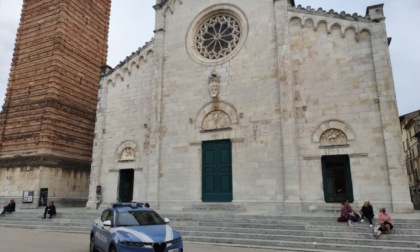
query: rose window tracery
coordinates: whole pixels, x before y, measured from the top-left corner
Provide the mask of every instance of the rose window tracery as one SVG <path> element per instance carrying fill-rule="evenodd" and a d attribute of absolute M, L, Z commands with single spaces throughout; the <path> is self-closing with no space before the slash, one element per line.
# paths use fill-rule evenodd
<path fill-rule="evenodd" d="M 241 27 L 239 22 L 233 17 L 229 15 L 223 14 L 219 14 L 211 18 L 204 22 L 198 31 L 196 37 L 196 48 L 199 54 L 205 58 L 213 60 L 221 59 L 231 53 L 235 49 L 238 44 L 240 40 L 241 34 Z"/>

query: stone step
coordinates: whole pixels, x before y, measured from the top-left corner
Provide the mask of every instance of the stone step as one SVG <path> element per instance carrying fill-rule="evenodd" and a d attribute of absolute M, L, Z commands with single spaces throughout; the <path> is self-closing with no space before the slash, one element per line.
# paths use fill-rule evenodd
<path fill-rule="evenodd" d="M 190 232 L 202 233 L 203 232 L 214 232 L 239 233 L 247 234 L 270 235 L 291 235 L 299 237 L 314 236 L 320 237 L 339 238 L 344 238 L 363 239 L 367 237 L 371 238 L 373 231 L 372 229 L 361 232 L 345 232 L 347 231 L 339 232 L 317 231 L 288 230 L 276 230 L 268 229 L 270 230 L 247 228 L 249 229 L 239 228 L 213 227 L 191 226 L 180 226 L 172 225 L 174 228 L 183 233 Z M 420 236 L 411 234 L 399 234 L 392 231 L 393 240 L 419 241 Z"/>
<path fill-rule="evenodd" d="M 235 205 L 231 203 L 226 204 L 220 203 L 216 203 L 210 204 L 212 203 L 207 203 L 205 204 L 197 204 L 187 208 L 184 208 L 184 211 L 188 211 L 201 212 L 205 211 L 208 212 L 230 212 L 228 213 L 237 212 L 235 213 L 241 212 L 245 212 L 246 210 L 245 206 Z"/>
<path fill-rule="evenodd" d="M 171 221 L 171 225 L 181 232 L 185 241 L 193 243 L 228 244 L 230 246 L 237 246 L 284 249 L 291 251 L 321 251 L 325 250 L 344 251 L 375 251 L 379 250 L 390 251 L 420 251 L 419 243 L 420 239 L 420 224 L 418 220 L 402 219 L 395 220 L 396 224 L 392 234 L 392 240 L 387 240 L 385 236 L 377 240 L 372 235 L 374 230 L 368 227 L 368 223 L 355 223 L 354 227 L 350 228 L 344 223 L 337 223 L 336 218 L 326 217 L 294 216 L 273 216 L 205 212 L 188 213 L 182 212 L 178 213 L 160 213 L 162 217 L 168 217 Z M 34 210 L 24 210 L 13 213 L 0 218 L 0 226 L 7 227 L 36 229 L 55 232 L 89 233 L 94 220 L 100 216 L 98 212 L 82 212 L 67 210 L 59 213 L 51 219 L 41 219 L 43 212 L 36 209 Z"/>
<path fill-rule="evenodd" d="M 416 247 L 405 247 L 383 246 L 364 245 L 350 244 L 350 245 L 338 243 L 323 243 L 300 241 L 274 241 L 260 240 L 238 239 L 224 238 L 224 237 L 215 239 L 211 237 L 189 236 L 183 236 L 184 241 L 188 242 L 203 243 L 217 244 L 229 246 L 236 245 L 240 244 L 245 247 L 249 246 L 261 248 L 280 248 L 283 250 L 299 250 L 303 249 L 306 251 L 361 251 L 366 252 L 389 251 L 397 252 L 416 251 L 420 251 L 420 248 Z"/>
<path fill-rule="evenodd" d="M 187 220 L 196 220 L 204 218 L 229 219 L 242 219 L 246 220 L 250 222 L 260 222 L 258 223 L 266 222 L 270 222 L 278 220 L 280 221 L 303 222 L 309 222 L 307 221 L 316 222 L 321 222 L 325 221 L 330 222 L 336 222 L 337 224 L 341 224 L 336 221 L 338 216 L 336 217 L 325 217 L 303 216 L 290 216 L 282 215 L 270 216 L 248 215 L 238 215 L 219 213 L 215 214 L 211 213 L 199 214 L 177 213 L 176 214 L 172 213 L 159 212 L 159 214 L 168 218 L 173 219 L 173 218 Z M 419 224 L 418 220 L 408 219 L 394 218 L 394 222 L 398 224 L 408 223 L 409 224 L 415 222 Z M 374 222 L 378 220 L 375 218 Z"/>
<path fill-rule="evenodd" d="M 417 248 L 419 244 L 418 240 L 414 241 L 398 240 L 393 239 L 388 241 L 385 236 L 379 240 L 374 238 L 372 234 L 365 234 L 363 238 L 359 238 L 329 237 L 307 236 L 283 235 L 275 235 L 259 234 L 255 233 L 251 234 L 247 233 L 214 232 L 194 232 L 186 231 L 182 232 L 183 236 L 192 237 L 199 237 L 212 238 L 216 240 L 222 238 L 237 239 L 256 240 L 258 241 L 263 240 L 267 242 L 278 241 L 302 242 L 323 243 L 335 244 L 348 245 L 361 245 L 400 247 Z"/>

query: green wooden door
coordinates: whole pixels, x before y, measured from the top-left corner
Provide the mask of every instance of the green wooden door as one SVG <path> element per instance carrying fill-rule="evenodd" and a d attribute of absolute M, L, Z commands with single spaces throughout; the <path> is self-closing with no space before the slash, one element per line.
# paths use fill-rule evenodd
<path fill-rule="evenodd" d="M 347 155 L 336 155 L 334 156 L 323 156 L 322 159 L 323 187 L 324 185 L 324 197 L 326 202 L 329 203 L 337 202 L 342 203 L 346 198 L 349 202 L 353 202 L 353 194 L 351 174 L 349 158 Z"/>
<path fill-rule="evenodd" d="M 232 193 L 232 169 L 231 148 L 231 144 L 230 140 L 222 140 L 220 141 L 215 141 L 203 142 L 202 147 L 202 198 L 203 202 L 231 202 L 233 198 Z"/>
<path fill-rule="evenodd" d="M 119 197 L 119 201 L 122 202 L 131 202 L 133 199 L 134 178 L 134 170 L 132 169 L 123 169 L 125 170 L 120 170 L 119 193 L 118 192 Z"/>

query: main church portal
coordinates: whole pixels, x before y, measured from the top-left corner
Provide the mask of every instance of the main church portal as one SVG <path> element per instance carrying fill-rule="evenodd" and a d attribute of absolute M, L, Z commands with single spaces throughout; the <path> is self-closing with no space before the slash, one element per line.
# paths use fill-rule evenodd
<path fill-rule="evenodd" d="M 202 202 L 231 202 L 233 198 L 232 193 L 232 169 L 231 146 L 231 140 L 221 140 L 219 141 L 215 141 L 203 142 L 202 147 Z"/>

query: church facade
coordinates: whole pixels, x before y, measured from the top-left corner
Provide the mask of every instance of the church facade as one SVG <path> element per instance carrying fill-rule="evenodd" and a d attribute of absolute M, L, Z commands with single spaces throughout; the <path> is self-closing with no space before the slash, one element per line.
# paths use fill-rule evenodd
<path fill-rule="evenodd" d="M 156 13 L 155 38 L 102 76 L 100 83 L 87 208 L 115 201 L 147 200 L 154 208 L 180 210 L 208 204 L 230 205 L 249 210 L 262 209 L 277 211 L 313 211 L 325 209 L 347 199 L 357 204 L 368 198 L 378 207 L 382 206 L 393 212 L 410 212 L 414 209 L 410 199 L 405 170 L 402 165 L 401 139 L 396 102 L 383 9 L 383 5 L 369 6 L 365 16 L 296 6 L 293 0 L 216 0 L 204 1 L 182 0 L 159 0 L 154 7 Z"/>

